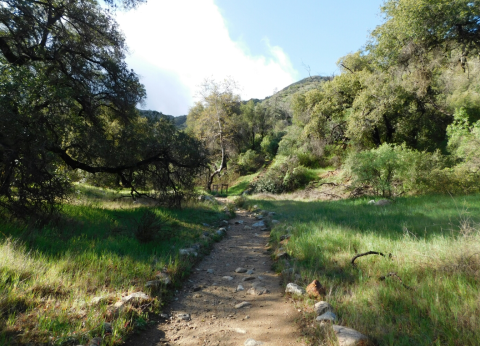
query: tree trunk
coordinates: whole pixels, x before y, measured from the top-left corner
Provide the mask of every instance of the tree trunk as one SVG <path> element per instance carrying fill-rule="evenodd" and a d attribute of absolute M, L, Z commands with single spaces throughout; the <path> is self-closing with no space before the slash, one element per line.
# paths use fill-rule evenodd
<path fill-rule="evenodd" d="M 215 99 L 215 109 L 217 118 L 217 122 L 219 130 L 218 135 L 219 135 L 219 139 L 221 150 L 221 162 L 220 167 L 215 169 L 215 170 L 210 176 L 207 183 L 207 190 L 211 192 L 211 185 L 212 187 L 214 177 L 220 174 L 222 170 L 227 168 L 225 147 L 223 129 L 221 121 L 221 117 L 220 113 L 221 111 L 219 108 L 218 101 L 219 100 Z"/>

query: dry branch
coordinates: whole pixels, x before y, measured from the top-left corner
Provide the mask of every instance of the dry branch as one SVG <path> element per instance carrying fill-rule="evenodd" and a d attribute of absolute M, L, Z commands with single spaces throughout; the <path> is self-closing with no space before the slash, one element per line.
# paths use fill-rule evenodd
<path fill-rule="evenodd" d="M 354 267 L 355 265 L 355 260 L 360 257 L 373 254 L 378 255 L 380 255 L 384 257 L 387 257 L 386 255 L 380 252 L 372 251 L 367 251 L 369 252 L 362 253 L 357 255 L 352 258 L 351 263 Z M 393 256 L 390 254 L 388 256 L 390 258 Z"/>

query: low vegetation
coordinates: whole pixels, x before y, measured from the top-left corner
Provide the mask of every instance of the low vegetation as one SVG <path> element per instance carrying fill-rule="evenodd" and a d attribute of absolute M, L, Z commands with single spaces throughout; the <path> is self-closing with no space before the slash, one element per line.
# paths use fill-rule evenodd
<path fill-rule="evenodd" d="M 260 208 L 277 212 L 281 221 L 272 232 L 271 241 L 274 248 L 283 247 L 291 258 L 277 262 L 278 272 L 291 267 L 295 272 L 285 275 L 285 281 L 297 280 L 305 286 L 317 278 L 326 289 L 326 300 L 332 304 L 339 318 L 339 324 L 353 328 L 367 335 L 375 342 L 382 345 L 474 345 L 480 342 L 478 291 L 480 287 L 480 195 L 473 195 L 453 198 L 449 196 L 429 196 L 397 198 L 393 204 L 382 206 L 370 205 L 368 198 L 325 202 L 250 199 L 249 204 L 257 204 Z M 373 255 L 358 257 L 352 266 L 354 256 L 370 251 L 382 252 L 385 256 Z M 310 302 L 305 310 L 310 321 L 314 319 Z M 287 233 L 291 236 L 288 240 L 281 240 Z M 319 334 L 311 329 L 312 336 Z M 294 274 L 300 274 L 301 278 L 296 278 Z"/>
<path fill-rule="evenodd" d="M 93 337 L 105 335 L 105 345 L 117 345 L 123 342 L 126 335 L 150 323 L 150 313 L 159 312 L 166 300 L 188 275 L 191 267 L 198 258 L 179 256 L 179 249 L 198 243 L 202 253 L 206 253 L 212 240 L 217 239 L 214 233 L 208 238 L 201 237 L 204 231 L 210 233 L 213 229 L 201 224 L 206 223 L 214 225 L 225 215 L 216 203 L 208 202 L 193 204 L 181 210 L 170 210 L 158 207 L 145 207 L 128 199 L 118 200 L 120 194 L 110 190 L 80 186 L 76 204 L 64 205 L 64 214 L 53 223 L 41 229 L 24 227 L 20 224 L 2 222 L 0 236 L 0 345 L 9 345 L 33 343 L 54 345 L 83 344 Z M 123 296 L 143 290 L 154 298 L 141 307 L 134 306 L 121 310 L 116 316 L 111 306 Z M 166 272 L 172 280 L 171 285 L 153 289 L 144 287 L 147 281 L 154 280 L 158 272 Z M 104 322 L 112 322 L 112 333 L 106 333 L 103 326 Z M 101 301 L 95 303 L 94 297 L 102 297 Z"/>

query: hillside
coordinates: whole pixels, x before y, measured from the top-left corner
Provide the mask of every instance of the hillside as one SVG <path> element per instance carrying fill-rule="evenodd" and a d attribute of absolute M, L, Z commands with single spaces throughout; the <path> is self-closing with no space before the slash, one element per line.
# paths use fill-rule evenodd
<path fill-rule="evenodd" d="M 331 77 L 315 76 L 305 78 L 290 85 L 277 92 L 271 96 L 267 97 L 259 102 L 265 106 L 283 110 L 287 112 L 291 115 L 292 112 L 291 107 L 291 103 L 293 99 L 293 95 L 297 93 L 304 93 L 312 89 L 317 88 L 325 82 L 332 79 Z"/>
<path fill-rule="evenodd" d="M 151 110 L 139 110 L 139 111 L 142 116 L 160 118 L 160 117 L 164 117 L 172 121 L 179 130 L 186 128 L 186 122 L 187 116 L 185 115 L 177 116 L 167 115 L 157 111 Z"/>

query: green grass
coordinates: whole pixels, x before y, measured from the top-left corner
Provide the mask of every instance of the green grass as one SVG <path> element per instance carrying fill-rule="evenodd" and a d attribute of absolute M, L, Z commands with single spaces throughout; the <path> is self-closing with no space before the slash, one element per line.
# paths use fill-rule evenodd
<path fill-rule="evenodd" d="M 91 337 L 102 335 L 103 322 L 113 322 L 113 334 L 104 338 L 104 345 L 120 344 L 141 322 L 148 321 L 150 312 L 159 312 L 166 298 L 171 292 L 164 290 L 149 291 L 145 286 L 146 281 L 154 280 L 157 272 L 166 268 L 177 287 L 186 278 L 195 259 L 178 256 L 178 250 L 194 243 L 202 244 L 202 253 L 208 251 L 210 243 L 201 237 L 202 232 L 214 230 L 201 224 L 206 223 L 213 225 L 226 216 L 216 204 L 204 203 L 178 210 L 170 210 L 159 208 L 132 207 L 130 202 L 110 201 L 118 195 L 111 191 L 82 186 L 79 190 L 77 205 L 64 205 L 64 216 L 53 225 L 39 230 L 28 229 L 6 223 L 0 225 L 0 345 L 9 345 L 31 343 L 57 345 L 85 343 Z M 168 236 L 167 240 L 142 243 L 135 238 L 134 233 L 143 212 L 148 209 L 153 211 L 162 221 L 162 232 Z M 133 307 L 125 309 L 116 317 L 109 311 L 109 307 L 124 295 L 140 291 L 148 293 L 154 297 L 150 305 L 141 309 Z M 91 305 L 92 297 L 106 297 L 106 301 L 98 305 Z M 85 195 L 95 203 L 91 204 L 79 203 L 86 200 Z"/>
<path fill-rule="evenodd" d="M 329 294 L 326 298 L 333 306 L 341 324 L 355 329 L 367 335 L 379 345 L 480 345 L 480 195 L 460 197 L 430 196 L 400 198 L 392 205 L 381 207 L 368 205 L 368 199 L 345 200 L 332 202 L 275 201 L 251 200 L 262 209 L 276 211 L 281 222 L 272 232 L 272 242 L 278 246 L 280 238 L 289 228 L 292 236 L 289 242 L 284 246 L 292 257 L 289 262 L 302 276 L 301 283 L 305 285 L 315 279 L 320 281 Z M 392 255 L 392 259 L 374 255 L 357 258 L 355 268 L 350 262 L 354 254 L 377 250 Z M 394 271 L 410 289 L 404 287 L 396 277 L 392 276 L 382 281 L 378 278 Z M 278 271 L 289 265 L 280 261 Z"/>
<path fill-rule="evenodd" d="M 239 177 L 229 189 L 228 194 L 228 196 L 239 196 L 243 193 L 242 192 L 248 189 L 250 183 L 258 176 L 259 172 L 256 173 Z"/>
<path fill-rule="evenodd" d="M 234 182 L 229 185 L 228 193 L 224 192 L 220 194 L 220 191 L 216 192 L 214 191 L 208 192 L 204 189 L 198 189 L 197 192 L 204 194 L 209 194 L 214 195 L 219 197 L 240 196 L 249 186 L 252 181 L 258 176 L 260 172 L 257 172 L 252 174 L 241 176 L 234 181 Z M 214 183 L 217 184 L 220 188 L 221 183 Z"/>

